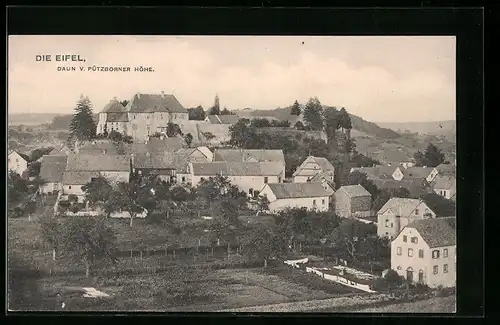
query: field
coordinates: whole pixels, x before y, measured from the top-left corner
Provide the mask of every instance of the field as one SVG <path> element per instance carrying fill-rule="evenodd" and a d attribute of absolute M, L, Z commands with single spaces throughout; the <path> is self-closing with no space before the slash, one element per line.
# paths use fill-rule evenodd
<path fill-rule="evenodd" d="M 355 312 L 374 313 L 456 313 L 456 296 L 451 296 L 447 297 L 438 297 L 420 301 L 412 302 L 399 303 L 381 307 L 370 308 L 358 310 Z"/>

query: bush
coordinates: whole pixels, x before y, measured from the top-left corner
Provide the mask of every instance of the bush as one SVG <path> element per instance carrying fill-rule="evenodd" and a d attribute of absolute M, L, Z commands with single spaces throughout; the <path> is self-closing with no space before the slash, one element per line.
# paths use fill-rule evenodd
<path fill-rule="evenodd" d="M 438 286 L 437 291 L 436 289 L 435 296 L 438 297 L 445 297 L 456 294 L 455 293 L 455 287 L 448 287 Z"/>
<path fill-rule="evenodd" d="M 78 197 L 76 195 L 72 194 L 71 193 L 68 197 L 68 201 L 69 203 L 76 202 L 74 203 L 78 202 Z"/>

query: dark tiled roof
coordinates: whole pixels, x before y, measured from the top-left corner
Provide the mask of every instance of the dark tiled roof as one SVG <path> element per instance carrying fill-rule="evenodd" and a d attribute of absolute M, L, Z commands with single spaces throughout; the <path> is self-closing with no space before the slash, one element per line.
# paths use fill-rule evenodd
<path fill-rule="evenodd" d="M 48 183 L 51 182 L 62 182 L 63 176 L 66 166 L 67 160 L 67 156 L 58 156 L 46 155 L 42 157 L 41 162 L 40 173 L 40 177 L 43 181 Z"/>
<path fill-rule="evenodd" d="M 239 121 L 240 117 L 236 115 L 209 115 L 208 118 L 211 124 L 235 124 Z"/>
<path fill-rule="evenodd" d="M 148 149 L 151 151 L 166 150 L 170 151 L 177 150 L 183 148 L 183 147 L 185 143 L 184 139 L 177 137 L 173 137 L 169 138 L 165 138 L 163 139 L 157 138 L 150 138 L 147 144 Z"/>
<path fill-rule="evenodd" d="M 271 184 L 267 184 L 278 200 L 279 199 L 301 198 L 316 197 L 330 197 L 334 192 L 330 189 L 325 189 L 322 184 L 318 183 L 278 183 L 273 184 L 269 183 Z"/>
<path fill-rule="evenodd" d="M 166 152 L 161 154 L 157 153 L 142 153 L 134 155 L 133 164 L 134 168 L 145 169 L 174 169 L 174 153 L 172 152 L 168 153 Z"/>
<path fill-rule="evenodd" d="M 444 176 L 438 175 L 434 181 L 433 182 L 433 188 L 436 189 L 454 189 L 456 186 L 456 180 L 454 176 Z"/>
<path fill-rule="evenodd" d="M 410 168 L 402 169 L 405 178 L 427 178 L 430 174 L 434 168 L 432 167 L 408 167 Z"/>
<path fill-rule="evenodd" d="M 452 216 L 456 215 L 456 207 L 454 202 L 443 197 L 435 193 L 430 193 L 422 196 L 421 198 L 431 210 L 435 212 L 438 217 Z"/>
<path fill-rule="evenodd" d="M 392 179 L 381 179 L 373 178 L 372 181 L 378 189 L 393 189 L 404 188 L 408 189 L 411 195 L 418 197 L 425 194 L 429 193 L 430 189 L 429 185 L 425 179 L 423 178 L 407 179 L 403 179 L 399 181 Z"/>
<path fill-rule="evenodd" d="M 182 113 L 188 113 L 188 112 L 173 95 L 167 94 L 163 95 L 159 94 L 136 94 L 126 107 L 128 112 L 135 113 L 146 113 L 159 112 Z"/>
<path fill-rule="evenodd" d="M 104 113 L 121 113 L 126 111 L 125 107 L 115 98 L 116 99 L 113 99 L 105 106 L 101 112 Z"/>
<path fill-rule="evenodd" d="M 72 155 L 68 156 L 66 171 L 130 171 L 130 157 L 127 155 L 110 155 L 106 154 L 94 155 L 79 154 L 77 155 Z"/>
<path fill-rule="evenodd" d="M 390 166 L 378 165 L 374 167 L 352 168 L 352 171 L 356 171 L 358 172 L 365 173 L 366 174 L 368 178 L 373 179 L 377 178 L 378 179 L 393 179 L 392 175 L 396 170 L 399 166 Z M 399 169 L 403 171 L 401 167 Z"/>
<path fill-rule="evenodd" d="M 89 182 L 90 182 L 93 177 L 97 177 L 99 176 L 99 172 L 79 171 L 65 171 L 63 177 L 63 184 L 68 185 L 83 185 Z"/>
<path fill-rule="evenodd" d="M 193 174 L 203 176 L 214 176 L 220 174 L 227 176 L 279 176 L 283 171 L 283 165 L 278 162 L 209 162 L 207 163 L 193 163 Z"/>
<path fill-rule="evenodd" d="M 415 228 L 430 248 L 442 247 L 447 246 L 452 246 L 456 244 L 456 218 L 452 217 L 445 218 L 440 218 L 417 220 L 411 223 L 406 227 Z"/>
<path fill-rule="evenodd" d="M 78 154 L 91 155 L 96 155 L 107 154 L 111 155 L 126 154 L 128 153 L 128 146 L 123 143 L 115 143 L 109 140 L 104 141 L 100 141 L 95 143 L 86 143 L 78 149 Z"/>
<path fill-rule="evenodd" d="M 271 150 L 249 149 L 214 149 L 214 161 L 241 162 L 246 162 L 252 159 L 252 158 L 260 162 L 272 161 L 284 163 L 285 161 L 284 155 L 282 150 Z"/>
<path fill-rule="evenodd" d="M 337 191 L 343 191 L 350 197 L 358 197 L 371 196 L 371 194 L 362 186 L 358 184 L 359 185 L 349 185 L 340 187 Z"/>

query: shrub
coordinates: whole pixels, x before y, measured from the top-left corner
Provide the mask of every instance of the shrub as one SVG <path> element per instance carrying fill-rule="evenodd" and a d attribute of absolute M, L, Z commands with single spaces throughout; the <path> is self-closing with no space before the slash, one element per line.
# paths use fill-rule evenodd
<path fill-rule="evenodd" d="M 72 194 L 71 193 L 68 197 L 68 201 L 69 203 L 76 202 L 74 203 L 78 202 L 78 197 L 76 195 Z"/>

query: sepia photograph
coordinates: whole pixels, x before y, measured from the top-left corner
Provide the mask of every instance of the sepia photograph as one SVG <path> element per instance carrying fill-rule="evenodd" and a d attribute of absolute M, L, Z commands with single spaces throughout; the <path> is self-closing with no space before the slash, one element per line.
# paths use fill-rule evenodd
<path fill-rule="evenodd" d="M 7 42 L 7 230 L 7 307 L 9 311 L 150 312 L 293 313 L 456 313 L 456 38 L 452 36 L 254 36 L 10 35 Z"/>

